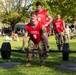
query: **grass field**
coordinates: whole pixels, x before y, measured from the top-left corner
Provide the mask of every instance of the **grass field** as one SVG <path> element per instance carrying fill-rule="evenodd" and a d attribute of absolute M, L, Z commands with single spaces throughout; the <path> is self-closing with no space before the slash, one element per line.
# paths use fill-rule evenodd
<path fill-rule="evenodd" d="M 32 65 L 29 67 L 25 67 L 26 59 L 26 55 L 27 54 L 23 53 L 12 52 L 11 57 L 9 60 L 4 60 L 1 58 L 1 54 L 0 57 L 0 62 L 21 62 L 22 64 L 14 68 L 8 69 L 4 69 L 0 68 L 0 75 L 75 75 L 76 73 L 75 71 L 62 71 L 57 69 L 62 62 L 67 62 L 76 63 L 75 61 L 73 61 L 75 57 L 76 59 L 76 54 L 75 53 L 71 53 L 69 57 L 69 61 L 63 61 L 62 57 L 62 53 L 50 53 L 49 58 L 49 59 L 45 61 L 46 65 L 47 66 L 41 67 L 39 65 L 39 60 L 38 55 L 35 59 L 35 60 L 32 61 Z M 8 41 L 11 43 L 12 49 L 21 49 L 22 43 L 22 41 L 23 37 L 19 37 L 19 41 Z M 49 39 L 49 43 L 50 49 L 56 50 L 57 48 L 55 42 L 55 37 L 54 36 L 50 36 Z M 76 39 L 72 39 L 71 41 L 70 39 L 70 50 L 76 50 L 76 46 L 75 48 L 76 44 Z M 0 36 L 0 49 L 2 44 L 5 40 L 5 37 Z M 25 47 L 26 47 L 29 45 L 26 43 Z"/>

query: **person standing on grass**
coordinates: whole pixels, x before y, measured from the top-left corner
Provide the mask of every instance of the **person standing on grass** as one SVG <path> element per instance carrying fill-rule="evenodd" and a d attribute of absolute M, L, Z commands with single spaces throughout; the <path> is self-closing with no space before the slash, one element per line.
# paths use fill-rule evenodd
<path fill-rule="evenodd" d="M 47 40 L 46 29 L 45 26 L 42 23 L 37 21 L 37 13 L 36 12 L 32 12 L 30 16 L 30 22 L 26 25 L 26 27 L 25 27 L 26 29 L 25 29 L 26 31 L 25 31 L 25 34 L 23 39 L 23 43 L 22 43 L 22 51 L 25 51 L 24 46 L 25 44 L 27 39 L 27 37 L 29 33 L 29 36 L 30 37 L 28 43 L 27 63 L 26 63 L 26 66 L 30 66 L 31 65 L 31 61 L 32 61 L 32 53 L 29 53 L 29 52 L 33 52 L 33 50 L 34 48 L 38 48 L 39 56 L 40 57 L 40 64 L 41 66 L 44 65 L 44 56 L 42 55 L 42 52 L 44 52 L 44 49 L 46 49 L 46 51 L 48 51 L 48 39 Z M 42 36 L 44 37 L 42 38 Z M 45 43 L 45 46 L 44 43 Z M 45 41 L 44 40 L 45 40 Z M 43 42 L 44 41 L 44 42 Z"/>
<path fill-rule="evenodd" d="M 50 30 L 49 29 L 52 29 L 48 27 L 51 27 L 49 26 L 53 19 L 49 14 L 48 11 L 42 8 L 42 3 L 41 2 L 37 2 L 36 5 L 36 10 L 35 11 L 38 15 L 38 21 L 42 23 L 46 28 L 46 32 L 48 28 L 48 30 L 49 32 L 47 32 L 47 35 L 51 34 L 50 33 Z M 48 59 L 48 55 L 49 54 L 45 53 L 45 59 Z M 48 20 L 48 21 L 47 22 L 47 20 Z M 48 47 L 49 47 L 49 46 L 48 45 Z"/>
<path fill-rule="evenodd" d="M 64 38 L 65 26 L 64 20 L 62 20 L 60 14 L 58 14 L 57 13 L 56 18 L 57 19 L 53 20 L 53 26 L 55 34 L 56 42 L 59 52 L 61 49 L 62 44 L 63 46 L 64 41 L 63 36 Z"/>

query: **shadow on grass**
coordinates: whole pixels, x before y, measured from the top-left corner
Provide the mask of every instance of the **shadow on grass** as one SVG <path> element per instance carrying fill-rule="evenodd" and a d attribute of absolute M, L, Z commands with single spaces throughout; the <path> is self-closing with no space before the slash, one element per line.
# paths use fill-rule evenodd
<path fill-rule="evenodd" d="M 51 53 L 50 52 L 49 59 L 45 61 L 45 65 L 46 63 L 45 67 L 51 68 L 55 70 L 57 70 L 57 69 L 62 62 L 64 62 L 66 61 L 63 61 L 62 57 L 62 53 Z M 21 62 L 23 64 L 27 63 L 26 62 L 27 53 L 26 55 L 26 53 L 12 52 L 11 51 L 11 55 L 10 59 L 4 60 L 1 58 L 0 57 L 0 62 Z M 30 67 L 36 67 L 40 66 L 40 62 L 38 54 L 37 54 L 36 58 L 32 61 L 32 66 Z M 66 62 L 68 62 L 72 62 L 72 60 L 76 57 L 72 56 L 71 56 L 70 60 Z M 14 47 L 14 49 L 22 50 L 21 49 L 20 47 Z M 76 55 L 75 54 L 75 56 L 76 56 Z"/>

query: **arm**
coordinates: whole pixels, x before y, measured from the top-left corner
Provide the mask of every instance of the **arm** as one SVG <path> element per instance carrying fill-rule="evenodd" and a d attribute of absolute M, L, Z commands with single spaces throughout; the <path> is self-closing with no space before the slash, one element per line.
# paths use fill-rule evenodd
<path fill-rule="evenodd" d="M 48 12 L 47 12 L 46 16 L 49 20 L 47 24 L 48 26 L 53 20 L 53 19 Z"/>
<path fill-rule="evenodd" d="M 53 20 L 52 25 L 52 29 L 54 33 L 55 34 L 56 34 L 56 30 L 55 25 Z"/>
<path fill-rule="evenodd" d="M 51 23 L 49 27 L 50 27 L 50 34 L 52 29 L 51 25 Z"/>
<path fill-rule="evenodd" d="M 66 32 L 65 27 L 65 22 L 63 20 L 63 31 Z"/>
<path fill-rule="evenodd" d="M 22 51 L 25 51 L 24 47 L 27 40 L 28 32 L 26 31 L 23 38 L 22 47 Z"/>

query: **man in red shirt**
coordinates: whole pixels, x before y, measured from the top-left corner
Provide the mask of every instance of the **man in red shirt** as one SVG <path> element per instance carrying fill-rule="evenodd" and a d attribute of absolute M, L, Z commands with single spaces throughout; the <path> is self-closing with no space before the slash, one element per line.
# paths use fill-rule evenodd
<path fill-rule="evenodd" d="M 42 5 L 41 2 L 37 2 L 36 5 L 36 11 L 35 11 L 38 15 L 38 21 L 43 23 L 45 26 L 50 27 L 48 26 L 52 21 L 53 19 L 52 18 L 49 14 L 47 10 L 42 9 Z M 48 18 L 48 22 L 47 20 Z M 46 29 L 48 29 L 47 27 Z"/>
<path fill-rule="evenodd" d="M 37 2 L 36 5 L 36 10 L 35 11 L 38 15 L 38 21 L 42 23 L 46 28 L 46 32 L 48 28 L 49 31 L 49 29 L 52 29 L 47 27 L 49 27 L 49 25 L 52 21 L 53 20 L 51 16 L 49 15 L 48 11 L 43 9 L 42 7 L 42 3 L 41 2 Z M 45 59 L 48 59 L 48 55 L 49 54 L 45 53 Z M 47 32 L 47 35 L 49 35 L 49 32 Z M 47 20 L 48 18 L 48 22 Z M 47 19 L 46 20 L 46 18 L 47 18 Z"/>
<path fill-rule="evenodd" d="M 53 21 L 53 26 L 55 34 L 57 46 L 60 51 L 62 44 L 63 46 L 64 39 L 63 38 L 65 30 L 65 24 L 63 20 L 61 18 L 60 14 L 57 14 L 56 16 L 56 20 Z"/>
<path fill-rule="evenodd" d="M 45 26 L 40 22 L 37 21 L 37 13 L 36 12 L 33 12 L 31 13 L 31 17 L 30 17 L 30 23 L 27 24 L 25 28 L 26 28 L 26 32 L 25 32 L 24 38 L 23 38 L 22 51 L 24 51 L 24 45 L 25 45 L 27 39 L 27 37 L 29 33 L 30 38 L 29 38 L 29 42 L 28 42 L 28 52 L 33 52 L 33 50 L 34 48 L 38 48 L 38 51 L 39 51 L 39 57 L 40 57 L 40 65 L 44 65 L 44 56 L 42 56 L 42 52 L 44 51 L 45 48 L 48 51 L 48 39 L 47 40 L 46 29 L 45 29 Z M 31 65 L 31 60 L 32 60 L 32 53 L 27 53 L 27 63 L 26 63 L 26 66 L 30 66 Z M 42 38 L 42 36 L 44 37 Z M 44 43 L 45 43 L 45 46 Z M 45 41 L 44 40 L 45 40 Z M 44 42 L 43 41 L 44 41 Z"/>

